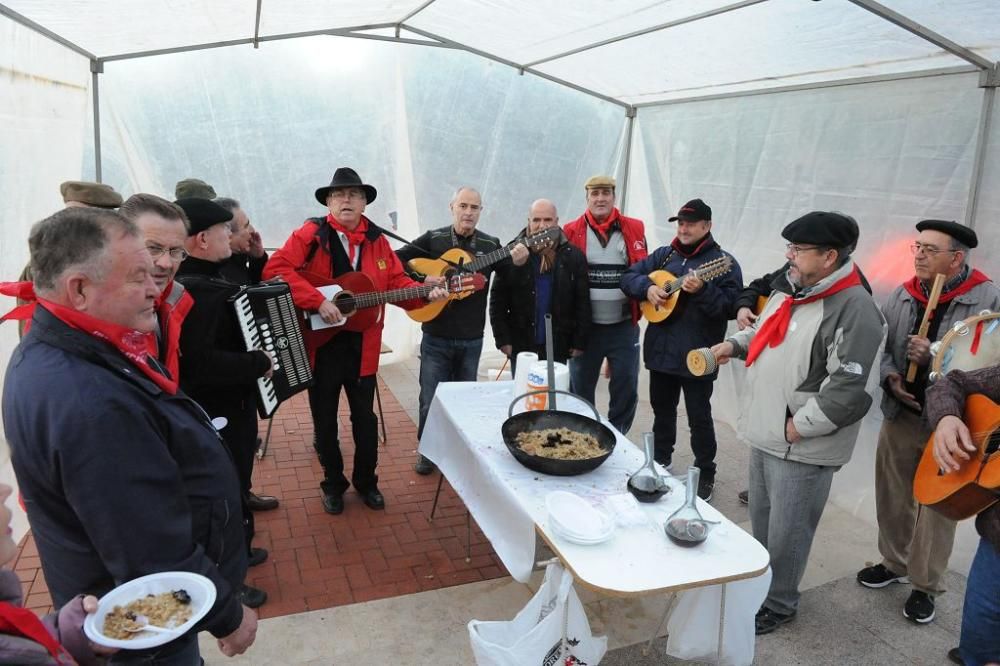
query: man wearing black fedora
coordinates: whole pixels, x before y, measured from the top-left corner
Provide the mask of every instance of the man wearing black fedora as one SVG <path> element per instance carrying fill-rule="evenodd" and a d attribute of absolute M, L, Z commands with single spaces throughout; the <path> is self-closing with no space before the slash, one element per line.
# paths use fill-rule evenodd
<path fill-rule="evenodd" d="M 366 506 L 377 511 L 384 508 L 385 500 L 377 485 L 377 419 L 373 407 L 384 317 L 363 332 L 341 331 L 317 349 L 311 349 L 315 382 L 309 390 L 309 399 L 314 428 L 314 444 L 325 473 L 321 486 L 324 511 L 333 515 L 344 512 L 344 493 L 352 483 Z M 375 201 L 377 190 L 363 181 L 352 168 L 338 168 L 329 185 L 315 190 L 316 200 L 328 208 L 327 216 L 307 219 L 270 258 L 263 272 L 264 280 L 279 276 L 288 283 L 296 306 L 319 315 L 327 324 L 337 324 L 345 318 L 333 302 L 327 299 L 305 275 L 334 278 L 353 271 L 363 272 L 372 280 L 376 291 L 416 287 L 421 284 L 408 277 L 381 229 L 364 215 L 365 206 Z M 337 413 L 341 389 L 346 393 L 350 409 L 355 455 L 351 481 L 346 479 L 338 432 Z M 426 299 L 418 298 L 396 303 L 410 310 L 448 297 L 445 289 L 436 286 Z"/>

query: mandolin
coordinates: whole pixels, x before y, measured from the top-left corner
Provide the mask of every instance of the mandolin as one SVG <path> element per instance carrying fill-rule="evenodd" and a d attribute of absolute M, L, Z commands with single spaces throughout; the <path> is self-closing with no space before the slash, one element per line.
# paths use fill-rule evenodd
<path fill-rule="evenodd" d="M 382 321 L 383 305 L 427 296 L 435 287 L 428 284 L 385 291 L 376 291 L 374 283 L 369 276 L 361 272 L 351 272 L 332 278 L 307 271 L 300 271 L 300 275 L 322 291 L 337 307 L 345 318 L 344 323 L 332 326 L 324 323 L 315 312 L 299 310 L 304 320 L 301 328 L 306 347 L 311 353 L 331 339 L 342 330 L 361 332 Z M 485 287 L 485 277 L 477 273 L 467 273 L 448 277 L 441 287 L 447 289 L 450 294 L 478 291 Z"/>
<path fill-rule="evenodd" d="M 530 236 L 520 238 L 504 247 L 487 254 L 474 258 L 467 252 L 459 248 L 449 249 L 437 259 L 415 258 L 408 261 L 408 267 L 413 271 L 425 276 L 453 276 L 462 271 L 475 272 L 488 267 L 510 256 L 511 250 L 518 243 L 525 244 L 529 250 L 542 244 L 557 242 L 562 230 L 557 226 L 553 226 Z M 469 296 L 472 293 L 468 291 L 452 292 L 448 299 L 434 302 L 420 308 L 407 311 L 408 316 L 415 321 L 422 322 L 431 321 L 440 314 L 449 302 Z"/>
<path fill-rule="evenodd" d="M 649 277 L 655 285 L 663 289 L 668 295 L 666 302 L 662 305 L 657 306 L 646 300 L 639 304 L 644 317 L 652 323 L 659 323 L 668 318 L 674 310 L 681 291 L 681 285 L 685 276 L 677 277 L 665 270 L 658 270 L 650 273 Z M 725 255 L 718 259 L 705 263 L 693 271 L 702 281 L 708 281 L 725 274 L 731 270 L 733 262 L 732 256 Z"/>
<path fill-rule="evenodd" d="M 1000 453 L 1000 407 L 986 396 L 974 394 L 967 397 L 963 418 L 970 431 L 974 445 L 978 448 L 957 472 L 942 473 L 933 457 L 933 436 L 929 439 L 917 469 L 914 480 L 914 497 L 920 503 L 954 520 L 962 520 L 974 516 L 1000 500 Z"/>

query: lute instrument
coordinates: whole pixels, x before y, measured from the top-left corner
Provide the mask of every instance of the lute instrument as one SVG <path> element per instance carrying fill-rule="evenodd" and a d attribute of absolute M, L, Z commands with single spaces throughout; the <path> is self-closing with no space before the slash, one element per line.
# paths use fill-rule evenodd
<path fill-rule="evenodd" d="M 651 323 L 658 323 L 663 321 L 671 315 L 680 296 L 681 286 L 685 276 L 678 277 L 665 270 L 658 270 L 648 274 L 651 281 L 667 293 L 667 301 L 662 305 L 655 305 L 646 299 L 640 303 L 640 309 L 644 317 Z M 728 273 L 732 269 L 733 261 L 731 256 L 725 255 L 717 259 L 705 263 L 694 270 L 696 276 L 706 282 Z"/>

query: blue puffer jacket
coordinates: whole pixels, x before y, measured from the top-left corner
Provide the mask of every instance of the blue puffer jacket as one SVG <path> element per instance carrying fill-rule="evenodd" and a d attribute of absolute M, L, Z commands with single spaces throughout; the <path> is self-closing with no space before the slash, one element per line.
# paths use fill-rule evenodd
<path fill-rule="evenodd" d="M 705 283 L 701 291 L 694 295 L 681 291 L 676 307 L 668 318 L 657 324 L 650 323 L 646 330 L 643 349 L 645 367 L 650 370 L 670 374 L 692 377 L 686 366 L 686 356 L 690 350 L 715 345 L 723 340 L 733 304 L 743 288 L 741 270 L 734 258 L 731 271 Z M 630 266 L 623 275 L 621 287 L 625 295 L 638 300 L 645 300 L 648 288 L 654 283 L 647 276 L 655 270 L 665 270 L 678 277 L 726 254 L 709 234 L 691 256 L 686 256 L 672 246 L 662 246 L 645 259 Z M 703 377 L 708 380 L 715 380 L 716 373 Z"/>

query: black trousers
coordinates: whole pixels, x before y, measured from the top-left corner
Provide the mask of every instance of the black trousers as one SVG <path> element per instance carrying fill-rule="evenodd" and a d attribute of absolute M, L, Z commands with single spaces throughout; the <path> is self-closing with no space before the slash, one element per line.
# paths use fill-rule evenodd
<path fill-rule="evenodd" d="M 241 489 L 241 506 L 248 553 L 255 531 L 254 516 L 246 502 L 251 486 L 251 478 L 256 453 L 257 423 L 256 399 L 254 393 L 226 394 L 233 389 L 222 389 L 211 399 L 205 399 L 202 405 L 211 418 L 224 417 L 228 423 L 220 432 L 224 443 L 234 463 Z"/>
<path fill-rule="evenodd" d="M 314 445 L 325 473 L 321 488 L 325 495 L 342 495 L 352 483 L 361 494 L 377 488 L 378 422 L 373 407 L 376 385 L 375 375 L 359 377 L 361 360 L 361 335 L 353 332 L 343 332 L 317 350 L 314 372 L 314 385 L 308 390 L 310 407 L 314 426 Z M 344 462 L 340 447 L 337 414 L 341 389 L 346 393 L 350 409 L 353 439 L 355 443 L 354 469 L 349 483 L 344 473 Z"/>
<path fill-rule="evenodd" d="M 696 378 L 690 378 L 650 370 L 650 402 L 654 412 L 654 458 L 664 466 L 671 462 L 676 441 L 677 419 L 677 409 L 681 391 L 683 391 L 688 421 L 691 431 L 691 444 L 695 459 L 695 464 L 701 471 L 701 477 L 714 480 L 716 471 L 715 459 L 717 446 L 710 401 L 715 381 Z"/>

